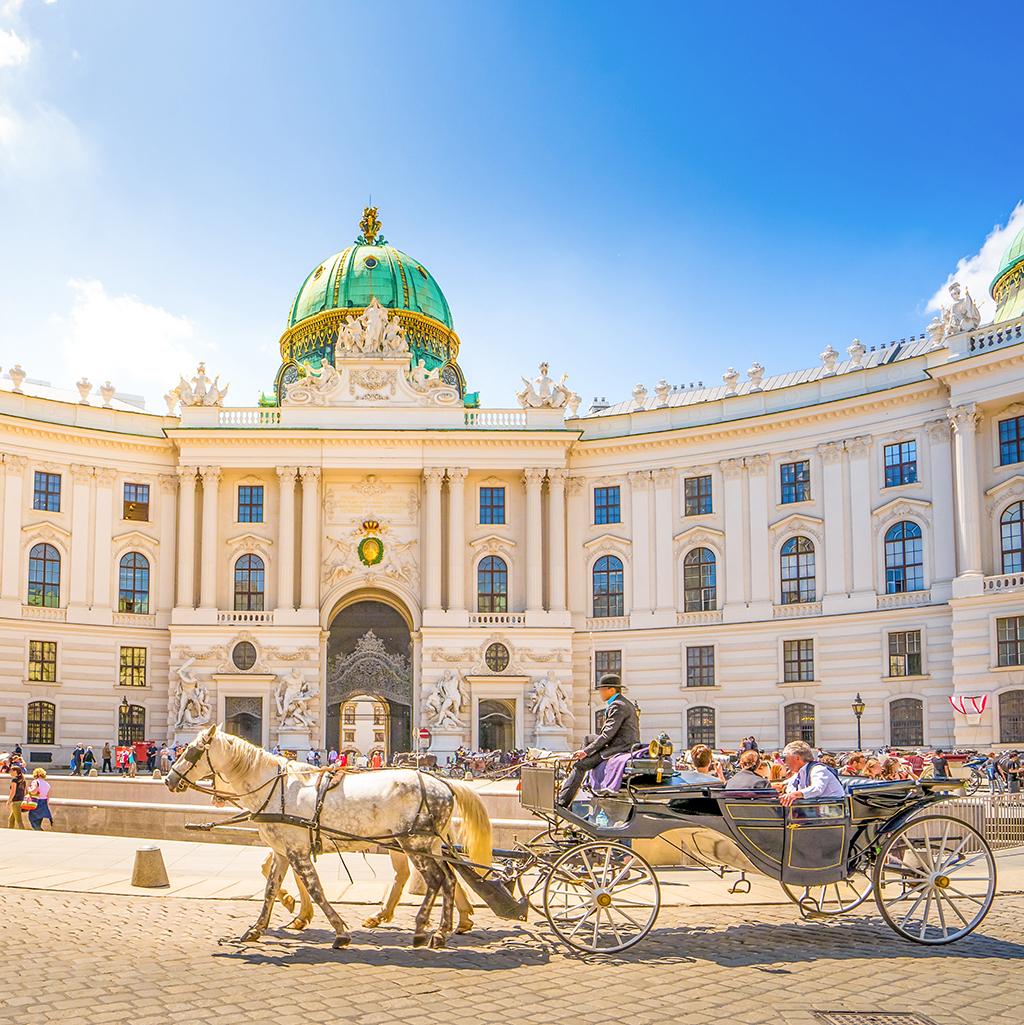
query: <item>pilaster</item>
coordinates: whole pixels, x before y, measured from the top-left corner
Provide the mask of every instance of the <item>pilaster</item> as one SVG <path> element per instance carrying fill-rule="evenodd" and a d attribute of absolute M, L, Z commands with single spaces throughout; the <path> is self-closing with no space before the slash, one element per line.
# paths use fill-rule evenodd
<path fill-rule="evenodd" d="M 976 444 L 977 426 L 980 418 L 975 403 L 967 403 L 949 411 L 948 416 L 953 428 L 959 573 L 953 585 L 953 596 L 964 597 L 981 593 L 983 580 L 979 515 L 979 494 Z"/>
<path fill-rule="evenodd" d="M 178 466 L 177 471 L 180 487 L 178 516 L 177 587 L 177 607 L 192 610 L 195 606 L 194 568 L 195 564 L 195 504 L 197 467 L 193 466 Z"/>
<path fill-rule="evenodd" d="M 425 612 L 438 613 L 441 608 L 441 489 L 444 469 L 435 467 L 428 467 L 423 470 L 425 493 L 423 524 L 423 546 L 424 556 L 423 579 L 423 599 Z"/>
<path fill-rule="evenodd" d="M 71 495 L 71 527 L 69 601 L 69 610 L 83 610 L 88 608 L 90 602 L 89 587 L 89 554 L 92 543 L 89 530 L 90 524 L 91 495 L 95 472 L 92 466 L 73 463 L 69 469 L 72 482 Z"/>
<path fill-rule="evenodd" d="M 219 487 L 221 476 L 221 468 L 214 466 L 204 466 L 201 472 L 203 488 L 200 566 L 200 607 L 208 611 L 217 610 L 217 597 L 216 592 L 218 559 L 219 554 L 217 546 L 218 534 Z"/>
<path fill-rule="evenodd" d="M 659 468 L 652 471 L 652 479 L 654 490 L 654 548 L 655 626 L 674 626 L 676 621 L 676 589 L 677 565 L 673 551 L 673 490 L 676 479 L 675 469 L 670 468 Z"/>
<path fill-rule="evenodd" d="M 822 465 L 822 486 L 825 548 L 823 561 L 825 576 L 822 600 L 824 613 L 840 612 L 847 607 L 848 586 L 846 580 L 845 554 L 846 538 L 845 509 L 842 501 L 843 489 L 843 458 L 845 447 L 844 441 L 835 441 L 819 445 L 818 450 Z"/>
<path fill-rule="evenodd" d="M 541 490 L 544 473 L 542 469 L 529 468 L 524 471 L 522 478 L 526 493 L 526 612 L 535 613 L 543 611 L 543 552 L 542 498 Z"/>
<path fill-rule="evenodd" d="M 93 590 L 92 605 L 94 613 L 103 613 L 104 619 L 112 613 L 111 597 L 112 567 L 112 532 L 114 497 L 113 488 L 119 472 L 113 468 L 101 467 L 95 469 L 95 502 L 93 558 Z"/>
<path fill-rule="evenodd" d="M 319 494 L 321 471 L 319 467 L 306 466 L 301 469 L 302 485 L 302 526 L 300 578 L 300 602 L 302 610 L 317 611 L 319 606 L 318 593 L 318 586 L 320 575 L 320 523 L 321 505 Z"/>
<path fill-rule="evenodd" d="M 745 568 L 749 559 L 743 496 L 744 459 L 740 458 L 723 460 L 720 464 L 723 481 L 723 499 L 722 504 L 725 534 L 725 590 L 722 619 L 726 622 L 739 622 L 747 619 L 745 588 Z"/>
<path fill-rule="evenodd" d="M 549 527 L 548 531 L 549 543 L 549 597 L 551 612 L 564 612 L 566 608 L 566 512 L 565 491 L 567 472 L 563 469 L 554 469 L 548 471 L 549 491 Z"/>
<path fill-rule="evenodd" d="M 298 468 L 292 466 L 275 467 L 279 482 L 279 510 L 277 594 L 277 607 L 282 613 L 289 614 L 295 610 L 294 591 L 295 569 L 295 488 Z"/>
<path fill-rule="evenodd" d="M 628 473 L 631 499 L 631 522 L 632 544 L 631 567 L 631 606 L 627 611 L 631 618 L 631 626 L 649 626 L 653 610 L 651 590 L 653 582 L 651 532 L 651 470 L 637 470 Z"/>
<path fill-rule="evenodd" d="M 769 539 L 769 469 L 772 462 L 767 454 L 756 454 L 745 458 L 748 492 L 746 533 L 749 539 L 749 577 L 750 601 L 747 611 L 747 617 L 753 619 L 770 619 L 773 614 L 773 606 L 771 560 L 771 547 Z"/>
<path fill-rule="evenodd" d="M 851 544 L 852 552 L 853 584 L 848 611 L 870 611 L 876 607 L 876 591 L 874 579 L 875 553 L 873 539 L 873 522 L 871 512 L 871 500 L 872 490 L 870 454 L 874 439 L 870 436 L 860 436 L 846 441 L 846 447 L 849 454 Z"/>
<path fill-rule="evenodd" d="M 22 511 L 23 507 L 23 485 L 27 459 L 22 456 L 9 453 L 3 455 L 4 480 L 2 558 L 0 569 L 0 601 L 7 615 L 21 614 L 18 608 L 22 600 L 20 583 Z"/>
<path fill-rule="evenodd" d="M 448 482 L 448 598 L 447 607 L 449 611 L 462 612 L 466 610 L 465 593 L 466 570 L 465 565 L 466 553 L 465 530 L 465 480 L 468 474 L 468 468 L 448 468 L 447 474 Z"/>

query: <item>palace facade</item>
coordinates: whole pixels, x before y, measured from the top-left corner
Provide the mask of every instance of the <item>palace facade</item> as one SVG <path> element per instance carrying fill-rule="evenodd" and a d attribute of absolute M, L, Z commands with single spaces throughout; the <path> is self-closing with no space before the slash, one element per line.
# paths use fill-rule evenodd
<path fill-rule="evenodd" d="M 666 731 L 676 743 L 732 747 L 750 733 L 766 748 L 800 737 L 834 750 L 856 744 L 855 696 L 863 698 L 863 745 L 1024 747 L 1024 235 L 1011 246 L 992 288 L 998 320 L 981 326 L 969 296 L 961 297 L 919 337 L 868 348 L 855 340 L 844 357 L 829 346 L 813 369 L 771 376 L 759 363 L 713 387 L 637 386 L 625 401 L 579 409 L 579 398 L 543 366 L 510 409 L 481 409 L 459 366 L 459 340 L 443 292 L 423 265 L 381 240 L 375 211 L 367 210 L 357 241 L 310 272 L 290 309 L 273 390 L 256 407 L 233 406 L 203 367 L 167 394 L 167 414 L 149 413 L 82 379 L 71 394 L 32 382 L 18 365 L 0 382 L 0 750 L 21 741 L 30 759 L 62 761 L 77 742 L 187 737 L 211 720 L 269 747 L 410 750 L 426 726 L 432 749 L 576 745 L 595 725 L 594 677 L 615 669 L 641 708 L 644 736 Z"/>

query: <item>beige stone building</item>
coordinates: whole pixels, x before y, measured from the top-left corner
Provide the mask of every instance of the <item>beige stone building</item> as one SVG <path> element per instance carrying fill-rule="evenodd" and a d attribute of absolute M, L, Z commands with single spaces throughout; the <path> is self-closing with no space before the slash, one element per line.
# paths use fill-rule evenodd
<path fill-rule="evenodd" d="M 636 387 L 626 401 L 579 410 L 579 397 L 542 367 L 511 409 L 481 409 L 466 388 L 448 304 L 425 267 L 381 240 L 370 210 L 358 241 L 310 272 L 291 307 L 273 391 L 259 407 L 234 407 L 203 368 L 168 393 L 166 414 L 147 412 L 84 380 L 70 393 L 32 382 L 18 365 L 0 382 L 0 748 L 22 742 L 31 758 L 61 762 L 77 742 L 187 736 L 212 719 L 267 746 L 344 748 L 345 705 L 367 698 L 383 703 L 388 753 L 413 748 L 423 726 L 433 749 L 571 745 L 595 727 L 592 681 L 603 671 L 618 670 L 642 710 L 643 732 L 730 747 L 751 733 L 767 748 L 799 735 L 834 750 L 855 744 L 854 696 L 862 695 L 864 745 L 1024 745 L 1024 318 L 980 325 L 972 300 L 957 295 L 924 336 L 869 349 L 855 341 L 843 358 L 829 346 L 814 369 L 771 376 L 758 364 L 712 388 Z M 1024 243 L 1018 239 L 992 287 L 1000 310 L 1016 312 Z"/>

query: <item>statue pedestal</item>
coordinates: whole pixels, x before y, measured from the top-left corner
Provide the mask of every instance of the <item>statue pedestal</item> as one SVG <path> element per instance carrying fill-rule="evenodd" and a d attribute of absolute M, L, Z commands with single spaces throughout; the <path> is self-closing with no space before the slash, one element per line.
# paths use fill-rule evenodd
<path fill-rule="evenodd" d="M 307 727 L 289 725 L 287 726 L 282 725 L 278 731 L 277 743 L 282 751 L 296 751 L 296 758 L 303 759 L 313 746 L 311 739 L 311 730 Z"/>
<path fill-rule="evenodd" d="M 535 728 L 535 742 L 537 747 L 554 752 L 571 752 L 573 748 L 570 739 L 570 731 L 568 727 L 554 726 L 544 726 L 538 724 Z"/>
<path fill-rule="evenodd" d="M 186 746 L 196 739 L 199 733 L 209 728 L 209 723 L 202 726 L 175 729 L 173 736 L 173 744 Z"/>
<path fill-rule="evenodd" d="M 465 737 L 465 732 L 463 728 L 449 728 L 431 727 L 431 739 L 428 752 L 437 756 L 439 764 L 443 764 L 451 754 L 463 745 Z"/>

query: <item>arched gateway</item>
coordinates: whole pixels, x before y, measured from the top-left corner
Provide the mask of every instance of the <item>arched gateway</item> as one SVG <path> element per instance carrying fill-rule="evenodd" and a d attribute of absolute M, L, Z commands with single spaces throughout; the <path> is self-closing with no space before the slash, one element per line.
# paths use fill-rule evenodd
<path fill-rule="evenodd" d="M 343 751 L 353 750 L 354 741 L 346 738 L 343 711 L 346 704 L 357 699 L 377 699 L 386 706 L 388 720 L 382 732 L 387 753 L 412 750 L 413 675 L 410 627 L 404 616 L 394 607 L 379 600 L 360 600 L 341 608 L 331 623 L 328 640 L 326 682 L 327 728 L 325 744 Z"/>

